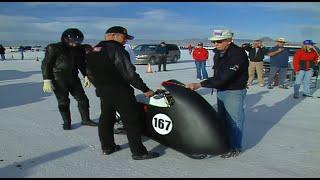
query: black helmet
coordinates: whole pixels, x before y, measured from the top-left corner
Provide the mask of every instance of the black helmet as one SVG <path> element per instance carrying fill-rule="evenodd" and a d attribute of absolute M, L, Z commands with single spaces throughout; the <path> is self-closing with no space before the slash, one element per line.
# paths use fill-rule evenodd
<path fill-rule="evenodd" d="M 63 32 L 61 37 L 61 41 L 65 43 L 72 43 L 81 44 L 84 38 L 84 35 L 83 34 L 79 29 L 75 28 L 70 28 L 68 29 L 67 29 Z"/>

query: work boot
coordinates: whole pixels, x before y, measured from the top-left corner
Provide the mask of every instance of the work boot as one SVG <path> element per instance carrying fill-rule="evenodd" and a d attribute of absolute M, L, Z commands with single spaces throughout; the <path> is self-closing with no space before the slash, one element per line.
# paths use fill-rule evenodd
<path fill-rule="evenodd" d="M 159 157 L 159 153 L 154 152 L 150 151 L 145 154 L 139 155 L 132 155 L 132 159 L 135 160 L 141 160 L 150 159 L 154 158 Z"/>
<path fill-rule="evenodd" d="M 121 147 L 118 145 L 116 145 L 109 148 L 103 149 L 102 150 L 102 154 L 104 155 L 108 155 L 120 150 L 121 150 Z"/>
<path fill-rule="evenodd" d="M 62 117 L 64 123 L 63 124 L 63 129 L 66 130 L 71 130 L 71 118 L 70 111 L 65 112 L 61 112 L 60 110 L 60 113 Z"/>
<path fill-rule="evenodd" d="M 81 120 L 81 125 L 92 126 L 96 126 L 99 125 L 95 122 L 91 120 L 90 121 L 89 114 L 89 108 L 86 108 L 80 107 L 78 108 L 81 116 L 82 122 Z"/>

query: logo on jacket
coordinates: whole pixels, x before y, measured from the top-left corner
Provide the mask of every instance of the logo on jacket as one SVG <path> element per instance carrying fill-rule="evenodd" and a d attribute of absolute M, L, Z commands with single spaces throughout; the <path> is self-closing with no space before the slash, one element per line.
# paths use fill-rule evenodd
<path fill-rule="evenodd" d="M 102 47 L 94 47 L 93 52 L 100 52 Z"/>
<path fill-rule="evenodd" d="M 239 67 L 238 65 L 234 65 L 235 66 L 228 68 L 231 70 L 236 71 L 240 68 Z"/>

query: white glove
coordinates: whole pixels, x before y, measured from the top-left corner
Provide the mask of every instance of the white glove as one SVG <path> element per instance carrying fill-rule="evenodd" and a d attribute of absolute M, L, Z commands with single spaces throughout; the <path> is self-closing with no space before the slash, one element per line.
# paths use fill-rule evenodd
<path fill-rule="evenodd" d="M 47 79 L 43 81 L 44 85 L 43 83 L 43 92 L 47 92 L 48 93 L 53 91 L 54 89 L 53 85 L 52 84 L 51 80 L 47 80 Z"/>
<path fill-rule="evenodd" d="M 84 86 L 85 88 L 89 88 L 91 86 L 91 82 L 89 80 L 87 76 L 85 76 L 84 79 Z"/>

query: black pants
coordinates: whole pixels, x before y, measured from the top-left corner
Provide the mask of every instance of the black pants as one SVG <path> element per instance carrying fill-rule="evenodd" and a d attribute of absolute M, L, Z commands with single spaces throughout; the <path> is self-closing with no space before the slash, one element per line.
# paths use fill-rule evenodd
<path fill-rule="evenodd" d="M 163 64 L 163 70 L 166 71 L 167 57 L 165 56 L 159 56 L 158 69 L 158 71 L 161 71 L 161 64 Z"/>
<path fill-rule="evenodd" d="M 138 105 L 135 98 L 133 89 L 130 87 L 126 87 L 118 85 L 114 85 L 111 87 L 105 87 L 97 89 L 97 96 L 99 96 L 101 101 L 101 114 L 98 127 L 98 131 L 102 149 L 105 149 L 115 145 L 114 138 L 113 128 L 115 123 L 116 111 L 118 111 L 121 117 L 121 119 L 127 132 L 127 136 L 129 144 L 130 149 L 133 155 L 139 155 L 144 154 L 148 151 L 142 143 L 141 136 L 144 128 L 143 124 L 142 119 L 139 118 L 139 110 Z"/>
<path fill-rule="evenodd" d="M 82 121 L 90 120 L 89 119 L 89 101 L 82 86 L 80 79 L 78 77 L 76 78 L 68 78 L 55 80 L 52 82 L 54 87 L 54 91 L 56 98 L 58 102 L 58 106 L 60 113 L 69 113 L 70 115 L 70 104 L 69 93 L 73 96 L 78 103 L 78 108 L 81 115 Z"/>

